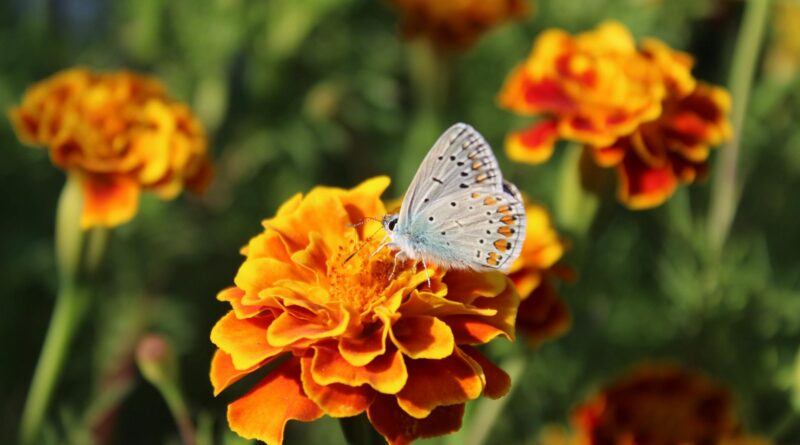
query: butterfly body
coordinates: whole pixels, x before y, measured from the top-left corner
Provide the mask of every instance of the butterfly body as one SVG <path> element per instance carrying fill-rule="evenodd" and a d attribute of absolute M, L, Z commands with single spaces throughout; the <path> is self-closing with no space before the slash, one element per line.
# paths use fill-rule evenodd
<path fill-rule="evenodd" d="M 524 240 L 526 220 L 521 196 L 514 185 L 504 180 L 490 147 L 479 133 L 467 124 L 460 123 L 452 126 L 439 138 L 423 161 L 411 184 L 398 213 L 386 216 L 382 221 L 389 240 L 385 246 L 399 251 L 400 258 L 434 264 L 447 269 L 462 269 L 482 271 L 497 270 L 506 271 L 519 255 Z"/>

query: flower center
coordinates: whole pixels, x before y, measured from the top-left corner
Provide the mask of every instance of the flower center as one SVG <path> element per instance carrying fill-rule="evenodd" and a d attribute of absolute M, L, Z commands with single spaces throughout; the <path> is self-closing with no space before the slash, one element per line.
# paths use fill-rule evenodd
<path fill-rule="evenodd" d="M 339 247 L 339 251 L 330 260 L 328 265 L 329 293 L 332 301 L 342 302 L 357 313 L 364 314 L 369 313 L 374 306 L 387 298 L 386 291 L 392 282 L 405 275 L 406 265 L 398 262 L 393 276 L 392 271 L 394 264 L 394 253 L 385 247 L 379 252 L 375 253 L 379 243 L 372 240 L 362 247 L 360 243 L 352 242 Z"/>

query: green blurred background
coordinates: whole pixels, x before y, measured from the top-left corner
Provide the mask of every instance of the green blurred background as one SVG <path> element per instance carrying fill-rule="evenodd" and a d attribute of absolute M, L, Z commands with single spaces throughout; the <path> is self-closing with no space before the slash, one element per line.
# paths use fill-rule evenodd
<path fill-rule="evenodd" d="M 494 145 L 506 176 L 552 211 L 565 199 L 560 183 L 563 149 L 549 163 L 535 167 L 507 163 L 501 150 L 504 133 L 528 121 L 497 108 L 495 97 L 510 69 L 527 55 L 535 35 L 550 26 L 581 32 L 610 17 L 625 23 L 637 37 L 653 36 L 696 56 L 695 76 L 725 85 L 744 7 L 742 2 L 711 0 L 537 0 L 528 19 L 494 28 L 468 50 L 437 61 L 400 37 L 398 17 L 386 1 L 374 0 L 49 0 L 3 0 L 0 4 L 0 110 L 18 103 L 26 87 L 64 68 L 78 65 L 103 70 L 126 68 L 155 75 L 166 83 L 172 95 L 190 104 L 207 127 L 218 178 L 203 198 L 186 196 L 167 204 L 147 195 L 135 220 L 115 230 L 92 311 L 69 355 L 48 421 L 47 442 L 84 444 L 97 424 L 108 426 L 107 443 L 136 444 L 179 443 L 174 424 L 158 392 L 138 376 L 131 353 L 142 332 L 165 332 L 179 352 L 182 384 L 202 434 L 221 444 L 243 443 L 227 432 L 224 414 L 230 393 L 213 399 L 207 375 L 213 349 L 208 337 L 212 325 L 228 308 L 215 300 L 215 293 L 230 284 L 241 261 L 238 251 L 285 198 L 318 184 L 348 187 L 379 173 L 393 176 L 392 197 L 401 195 L 420 160 L 438 134 L 456 120 L 471 123 Z M 533 350 L 523 343 L 493 345 L 487 353 L 496 357 L 525 356 L 526 366 L 487 443 L 530 444 L 546 423 L 567 424 L 571 409 L 601 385 L 643 359 L 669 359 L 703 371 L 733 388 L 747 430 L 767 436 L 778 430 L 778 443 L 800 443 L 800 421 L 790 413 L 800 409 L 800 226 L 800 102 L 799 53 L 774 62 L 774 48 L 800 36 L 768 25 L 743 130 L 741 167 L 742 197 L 730 237 L 721 256 L 711 254 L 706 234 L 710 181 L 681 189 L 664 207 L 633 213 L 607 197 L 587 231 L 558 228 L 571 245 L 564 262 L 578 270 L 578 281 L 559 289 L 573 313 L 573 327 L 565 336 Z M 7 120 L 0 122 L 0 244 L 0 443 L 14 443 L 21 408 L 49 319 L 57 285 L 52 249 L 55 207 L 65 174 L 50 165 L 46 152 L 21 146 Z M 285 443 L 344 443 L 336 421 L 328 418 L 311 424 L 290 422 Z M 800 4 L 773 1 L 773 19 Z M 96 419 L 109 406 L 118 406 L 110 420 Z M 464 436 L 433 441 L 459 444 Z M 447 81 L 430 76 L 445 70 Z M 432 87 L 435 98 L 421 93 Z M 557 211 L 556 224 L 567 217 Z"/>

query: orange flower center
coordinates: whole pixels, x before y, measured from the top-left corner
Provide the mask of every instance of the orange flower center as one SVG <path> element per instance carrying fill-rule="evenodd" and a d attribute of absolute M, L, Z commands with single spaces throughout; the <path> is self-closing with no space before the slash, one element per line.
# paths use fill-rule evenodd
<path fill-rule="evenodd" d="M 370 313 L 375 306 L 387 298 L 386 290 L 392 281 L 397 281 L 399 277 L 406 281 L 408 265 L 398 262 L 392 276 L 395 253 L 386 248 L 376 253 L 375 252 L 379 245 L 377 241 L 370 241 L 356 252 L 360 245 L 352 241 L 346 245 L 340 246 L 339 250 L 330 260 L 328 265 L 329 293 L 332 301 L 341 302 L 355 312 L 364 315 Z"/>

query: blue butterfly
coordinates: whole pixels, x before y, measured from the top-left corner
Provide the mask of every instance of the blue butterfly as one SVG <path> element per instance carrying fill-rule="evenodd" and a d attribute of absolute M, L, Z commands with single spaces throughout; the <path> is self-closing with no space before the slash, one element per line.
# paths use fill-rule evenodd
<path fill-rule="evenodd" d="M 422 162 L 404 197 L 399 213 L 387 215 L 381 220 L 386 236 L 373 255 L 385 247 L 398 251 L 394 262 L 405 260 L 435 264 L 446 269 L 462 269 L 480 271 L 507 271 L 519 255 L 525 238 L 527 221 L 523 201 L 518 189 L 511 183 L 503 180 L 497 161 L 485 139 L 470 125 L 458 122 L 443 133 Z"/>

